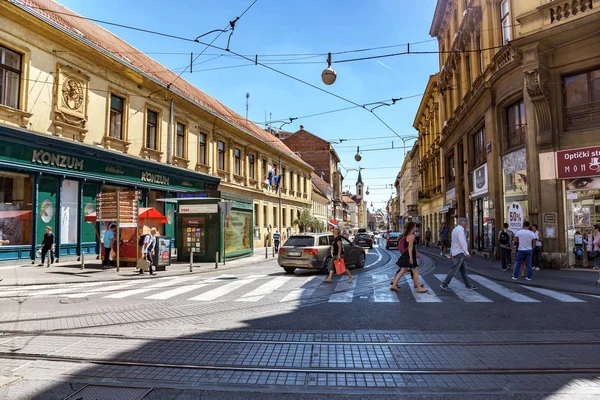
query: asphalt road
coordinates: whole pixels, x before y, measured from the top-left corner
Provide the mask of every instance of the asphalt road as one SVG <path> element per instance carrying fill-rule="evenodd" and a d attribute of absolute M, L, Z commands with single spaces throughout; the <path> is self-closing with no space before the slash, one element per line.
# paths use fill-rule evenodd
<path fill-rule="evenodd" d="M 492 360 L 490 355 L 464 356 L 466 365 L 475 358 L 482 362 L 504 361 L 507 368 L 528 368 L 526 361 L 510 358 L 517 350 L 503 343 L 529 338 L 521 351 L 533 351 L 530 357 L 543 365 L 578 367 L 578 360 L 590 352 L 600 328 L 599 308 L 600 298 L 533 289 L 487 280 L 474 274 L 473 281 L 480 289 L 475 292 L 466 292 L 458 277 L 452 284 L 453 292 L 442 291 L 438 286 L 450 267 L 450 261 L 423 258 L 420 274 L 430 293 L 415 294 L 410 281 L 402 281 L 400 294 L 389 291 L 389 282 L 396 270 L 397 251 L 385 250 L 382 246 L 368 251 L 366 269 L 352 270 L 356 281 L 348 285 L 346 276 L 336 277 L 333 285 L 322 282 L 324 275 L 311 271 L 297 271 L 292 275 L 286 274 L 273 260 L 225 274 L 218 271 L 192 277 L 161 277 L 141 283 L 136 281 L 61 285 L 32 289 L 4 289 L 0 296 L 0 372 L 7 383 L 0 381 L 0 398 L 64 398 L 86 384 L 130 385 L 155 388 L 143 399 L 210 399 L 231 398 L 233 390 L 236 399 L 290 399 L 433 398 L 514 399 L 585 399 L 600 395 L 600 361 L 580 361 L 588 370 L 574 371 L 542 371 L 539 380 L 552 376 L 552 381 L 537 388 L 533 369 L 523 379 L 531 379 L 532 384 L 523 385 L 512 372 L 477 375 L 483 384 L 468 383 L 469 371 L 453 385 L 447 375 L 428 372 L 420 381 L 412 370 L 405 371 L 405 354 L 394 349 L 405 346 L 399 342 L 385 358 L 376 351 L 377 361 L 397 362 L 394 384 L 385 383 L 386 375 L 374 375 L 374 385 L 362 387 L 353 379 L 367 359 L 372 361 L 372 350 L 357 345 L 340 359 L 340 353 L 331 353 L 324 362 L 332 369 L 324 382 L 311 360 L 305 382 L 293 371 L 279 371 L 277 362 L 271 374 L 291 374 L 296 381 L 283 386 L 269 374 L 252 380 L 252 372 L 194 374 L 184 368 L 185 384 L 172 379 L 182 367 L 178 365 L 161 366 L 169 352 L 153 345 L 153 340 L 209 334 L 236 337 L 287 338 L 283 343 L 274 342 L 275 350 L 260 341 L 248 343 L 247 349 L 234 341 L 222 347 L 194 341 L 180 356 L 194 366 L 201 361 L 207 365 L 231 365 L 243 369 L 250 365 L 268 369 L 270 364 L 260 364 L 268 358 L 296 368 L 306 362 L 305 357 L 321 357 L 313 350 L 299 358 L 296 344 L 318 336 L 336 334 L 334 342 L 343 347 L 348 337 L 369 338 L 379 335 L 414 335 L 409 339 L 426 342 L 450 335 L 454 338 L 480 334 L 498 341 L 498 348 Z M 111 365 L 116 360 L 148 353 L 143 360 L 156 364 L 133 366 Z M 427 368 L 442 368 L 448 349 L 436 351 L 433 360 L 421 360 Z M 93 335 L 114 335 L 117 344 L 114 353 L 106 352 L 109 346 Z M 550 352 L 535 346 L 547 336 L 560 341 Z M 253 364 L 246 359 L 238 366 L 230 358 L 247 352 L 252 355 Z M 117 341 L 119 335 L 145 339 L 141 344 Z M 73 334 L 73 340 L 43 335 L 51 332 L 55 335 Z M 345 375 L 344 380 L 331 383 L 331 374 Z M 562 355 L 571 337 L 575 348 Z M 349 375 L 345 369 L 353 356 L 353 372 Z M 202 354 L 196 358 L 186 358 L 186 352 Z M 131 368 L 141 369 L 139 375 L 129 375 Z M 99 356 L 107 365 L 95 364 Z M 17 337 L 27 333 L 36 333 L 32 336 Z"/>

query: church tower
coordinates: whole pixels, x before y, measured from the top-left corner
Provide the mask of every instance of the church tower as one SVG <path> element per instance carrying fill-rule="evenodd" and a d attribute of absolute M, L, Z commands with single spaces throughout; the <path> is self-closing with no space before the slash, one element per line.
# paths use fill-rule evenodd
<path fill-rule="evenodd" d="M 359 168 L 358 178 L 356 184 L 356 198 L 361 202 L 364 196 L 363 193 L 364 188 L 362 187 L 364 186 L 363 183 L 361 175 L 361 169 Z"/>

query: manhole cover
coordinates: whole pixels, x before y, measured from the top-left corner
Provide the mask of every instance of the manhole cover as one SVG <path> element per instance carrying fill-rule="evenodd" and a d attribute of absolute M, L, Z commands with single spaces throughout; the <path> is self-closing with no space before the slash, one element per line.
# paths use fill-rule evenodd
<path fill-rule="evenodd" d="M 143 388 L 124 387 L 114 386 L 107 386 L 89 385 L 65 398 L 65 400 L 106 400 L 110 399 L 129 400 L 140 400 L 153 389 Z"/>

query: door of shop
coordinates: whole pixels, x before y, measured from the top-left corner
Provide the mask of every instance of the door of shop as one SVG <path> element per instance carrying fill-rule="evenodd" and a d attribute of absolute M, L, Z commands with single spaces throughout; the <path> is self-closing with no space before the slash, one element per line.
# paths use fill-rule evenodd
<path fill-rule="evenodd" d="M 577 191 L 567 192 L 568 228 L 568 234 L 567 236 L 568 244 L 569 265 L 574 265 L 586 267 L 593 267 L 593 261 L 589 259 L 587 253 L 591 248 L 585 244 L 590 242 L 592 236 L 593 226 L 600 223 L 600 190 Z M 574 250 L 575 246 L 575 235 L 581 235 L 585 242 L 583 248 L 584 252 L 583 256 L 578 256 Z"/>
<path fill-rule="evenodd" d="M 485 249 L 485 244 L 484 221 L 484 217 L 483 198 L 472 200 L 472 228 L 471 232 L 472 248 L 475 250 L 481 250 Z"/>

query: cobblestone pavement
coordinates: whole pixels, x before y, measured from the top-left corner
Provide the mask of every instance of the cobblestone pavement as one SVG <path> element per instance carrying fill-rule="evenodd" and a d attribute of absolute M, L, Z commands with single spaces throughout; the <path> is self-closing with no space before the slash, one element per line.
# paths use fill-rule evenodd
<path fill-rule="evenodd" d="M 525 390 L 532 392 L 600 393 L 600 366 L 596 358 L 600 347 L 600 332 L 574 333 L 559 332 L 531 333 L 524 332 L 456 334 L 425 334 L 390 332 L 333 332 L 313 333 L 259 332 L 207 332 L 173 338 L 106 337 L 81 334 L 34 335 L 6 334 L 0 338 L 1 373 L 8 375 L 52 377 L 73 380 L 100 379 L 104 382 L 183 388 L 245 388 L 284 392 L 302 389 L 313 391 L 344 388 L 362 388 L 374 390 L 413 390 L 420 392 L 463 390 L 490 392 L 507 392 Z"/>

